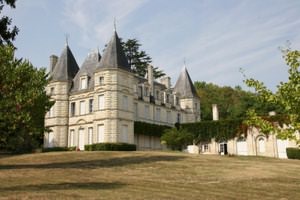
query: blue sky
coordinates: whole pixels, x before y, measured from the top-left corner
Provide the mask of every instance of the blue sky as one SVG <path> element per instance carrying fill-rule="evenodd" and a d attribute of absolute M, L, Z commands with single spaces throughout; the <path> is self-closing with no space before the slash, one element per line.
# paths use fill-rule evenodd
<path fill-rule="evenodd" d="M 20 31 L 14 44 L 18 47 L 17 57 L 28 58 L 36 67 L 48 67 L 50 54 L 60 55 L 65 43 L 65 35 L 69 34 L 69 45 L 80 67 L 88 52 L 97 48 L 101 50 L 111 37 L 113 30 L 113 22 L 115 17 L 117 22 L 117 32 L 123 39 L 136 38 L 142 43 L 142 48 L 153 58 L 153 65 L 161 68 L 171 77 L 174 84 L 181 70 L 185 57 L 187 68 L 193 80 L 211 82 L 216 84 L 233 86 L 240 85 L 244 88 L 243 77 L 238 69 L 243 68 L 247 76 L 263 81 L 270 88 L 274 91 L 278 82 L 287 80 L 287 68 L 278 47 L 287 45 L 285 41 L 289 40 L 293 49 L 300 49 L 300 0 L 170 0 L 63 0 L 59 1 L 47 0 L 28 0 L 24 1 L 18 0 L 15 9 L 6 9 L 4 13 L 13 18 L 13 24 L 19 27 Z"/>

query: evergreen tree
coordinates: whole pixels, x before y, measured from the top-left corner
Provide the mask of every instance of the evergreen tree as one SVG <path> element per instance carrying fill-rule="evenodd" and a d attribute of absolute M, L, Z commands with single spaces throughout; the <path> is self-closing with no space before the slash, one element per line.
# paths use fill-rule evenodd
<path fill-rule="evenodd" d="M 10 27 L 12 20 L 12 19 L 7 16 L 2 16 L 0 19 L 0 45 L 2 45 L 7 44 L 12 45 L 12 42 L 15 38 L 19 31 L 17 27 L 15 26 L 11 28 Z M 11 8 L 15 8 L 15 4 L 16 0 L 0 0 L 0 15 L 5 5 L 5 4 L 11 7 Z"/>
<path fill-rule="evenodd" d="M 144 77 L 147 72 L 147 67 L 152 61 L 151 57 L 144 51 L 140 49 L 141 45 L 137 39 L 129 39 L 125 42 L 124 43 L 121 39 L 121 46 L 122 44 L 126 57 L 128 58 L 128 62 L 133 72 L 142 77 Z M 165 73 L 157 67 L 154 67 L 154 78 L 158 78 L 161 77 L 165 75 Z"/>

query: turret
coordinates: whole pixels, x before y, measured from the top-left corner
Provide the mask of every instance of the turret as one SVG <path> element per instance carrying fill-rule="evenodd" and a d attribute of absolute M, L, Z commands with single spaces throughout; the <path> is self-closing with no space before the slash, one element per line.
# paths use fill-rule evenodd
<path fill-rule="evenodd" d="M 180 107 L 186 111 L 186 118 L 183 122 L 193 122 L 200 121 L 200 99 L 193 84 L 188 72 L 185 66 L 184 66 L 177 81 L 173 90 L 173 91 L 179 98 L 180 103 Z"/>
<path fill-rule="evenodd" d="M 55 101 L 55 103 L 45 117 L 45 126 L 50 128 L 51 132 L 45 134 L 44 143 L 45 147 L 52 147 L 59 146 L 63 147 L 67 146 L 67 142 L 68 140 L 67 136 L 68 130 L 69 108 L 69 93 L 72 83 L 72 81 L 79 69 L 76 61 L 68 45 L 66 45 L 58 59 L 54 56 L 49 57 L 51 60 L 49 68 L 51 80 L 47 87 L 46 86 L 47 93 L 51 95 L 51 99 Z"/>

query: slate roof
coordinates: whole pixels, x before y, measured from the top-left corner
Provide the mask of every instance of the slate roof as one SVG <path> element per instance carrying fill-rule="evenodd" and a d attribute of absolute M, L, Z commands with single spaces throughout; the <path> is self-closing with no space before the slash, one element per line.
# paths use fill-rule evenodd
<path fill-rule="evenodd" d="M 51 74 L 52 80 L 53 81 L 65 81 L 72 80 L 75 76 L 79 69 L 79 68 L 75 59 L 68 45 L 66 45 L 59 58 Z"/>
<path fill-rule="evenodd" d="M 181 97 L 186 98 L 188 98 L 199 97 L 194 86 L 192 81 L 186 68 L 187 67 L 184 67 L 180 74 L 180 75 L 177 81 L 173 90 L 176 93 L 180 93 Z"/>
<path fill-rule="evenodd" d="M 80 77 L 84 75 L 87 75 L 89 79 L 87 87 L 87 90 L 92 89 L 94 86 L 94 74 L 95 70 L 101 59 L 101 56 L 99 52 L 98 51 L 94 51 L 90 53 L 89 53 L 85 60 L 84 61 L 79 71 L 73 80 L 73 86 L 71 90 L 71 92 L 75 92 L 80 90 Z"/>
<path fill-rule="evenodd" d="M 131 71 L 129 64 L 122 47 L 120 41 L 120 40 L 115 30 L 114 33 L 104 52 L 103 56 L 98 66 L 97 65 L 97 69 L 106 68 L 121 68 L 125 70 Z"/>

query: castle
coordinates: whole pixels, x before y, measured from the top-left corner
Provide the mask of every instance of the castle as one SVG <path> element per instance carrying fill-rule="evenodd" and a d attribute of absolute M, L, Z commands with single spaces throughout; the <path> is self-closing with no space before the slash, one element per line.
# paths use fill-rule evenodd
<path fill-rule="evenodd" d="M 183 123 L 200 121 L 200 100 L 193 85 L 192 81 L 186 68 L 184 66 L 175 85 L 172 89 L 170 77 L 165 76 L 158 81 L 153 78 L 153 67 L 149 64 L 146 77 L 140 77 L 133 73 L 122 48 L 117 32 L 115 30 L 113 35 L 106 48 L 102 57 L 98 52 L 93 52 L 88 55 L 80 69 L 68 45 L 66 45 L 59 58 L 54 55 L 50 56 L 50 66 L 49 68 L 51 80 L 46 89 L 47 92 L 55 103 L 45 117 L 45 125 L 52 130 L 44 135 L 44 147 L 70 147 L 77 146 L 80 150 L 84 150 L 84 145 L 88 144 L 108 142 L 114 143 L 121 142 L 125 143 L 136 144 L 138 149 L 161 149 L 162 147 L 158 138 L 148 136 L 134 135 L 134 121 L 141 121 L 156 124 L 173 126 L 177 122 Z"/>

